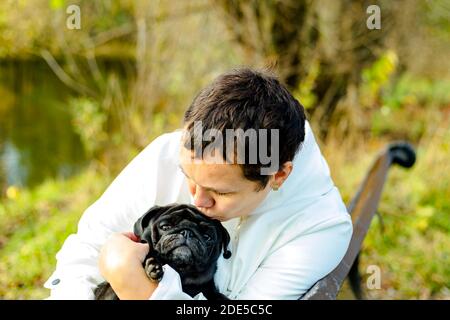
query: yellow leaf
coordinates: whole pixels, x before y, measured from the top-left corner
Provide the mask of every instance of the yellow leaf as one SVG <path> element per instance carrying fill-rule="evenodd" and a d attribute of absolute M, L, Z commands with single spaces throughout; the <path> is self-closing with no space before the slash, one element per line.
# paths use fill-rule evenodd
<path fill-rule="evenodd" d="M 19 193 L 19 189 L 15 186 L 9 186 L 6 191 L 6 194 L 7 198 L 12 199 L 12 200 L 16 199 Z"/>

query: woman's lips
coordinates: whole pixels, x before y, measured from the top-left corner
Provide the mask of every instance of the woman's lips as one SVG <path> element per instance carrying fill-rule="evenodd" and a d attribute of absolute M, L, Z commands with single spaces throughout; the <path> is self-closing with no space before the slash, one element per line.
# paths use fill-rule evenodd
<path fill-rule="evenodd" d="M 198 210 L 204 215 L 212 219 L 214 219 L 218 220 L 222 222 L 226 220 L 223 216 L 216 215 L 213 213 L 208 212 L 207 209 L 205 209 L 201 207 L 197 207 Z"/>

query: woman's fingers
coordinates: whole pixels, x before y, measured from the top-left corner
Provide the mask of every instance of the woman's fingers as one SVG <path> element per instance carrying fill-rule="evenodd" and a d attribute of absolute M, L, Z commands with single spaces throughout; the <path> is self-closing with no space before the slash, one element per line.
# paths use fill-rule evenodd
<path fill-rule="evenodd" d="M 140 242 L 140 238 L 133 233 L 131 232 L 123 232 L 125 233 L 121 233 L 130 239 L 135 242 Z"/>
<path fill-rule="evenodd" d="M 149 251 L 149 245 L 145 243 L 136 242 L 132 233 L 113 233 L 101 248 L 99 260 L 101 268 L 105 271 L 115 269 L 119 269 L 133 264 L 140 265 L 145 259 Z"/>
<path fill-rule="evenodd" d="M 149 252 L 149 245 L 146 243 L 142 243 L 136 242 L 138 243 L 135 243 L 139 258 L 139 260 L 142 262 L 140 263 L 144 262 L 145 259 Z"/>

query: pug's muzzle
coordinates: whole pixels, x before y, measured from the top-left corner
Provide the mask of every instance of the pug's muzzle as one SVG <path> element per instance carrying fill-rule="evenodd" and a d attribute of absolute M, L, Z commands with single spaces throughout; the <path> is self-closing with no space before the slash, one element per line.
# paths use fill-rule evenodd
<path fill-rule="evenodd" d="M 155 247 L 159 254 L 162 260 L 171 261 L 173 265 L 185 272 L 190 268 L 196 267 L 196 263 L 208 257 L 213 252 L 208 252 L 208 245 L 203 239 L 203 235 L 196 231 L 198 230 L 185 228 L 181 229 L 177 228 L 178 229 L 161 237 L 161 238 Z M 196 270 L 199 272 L 202 270 Z"/>

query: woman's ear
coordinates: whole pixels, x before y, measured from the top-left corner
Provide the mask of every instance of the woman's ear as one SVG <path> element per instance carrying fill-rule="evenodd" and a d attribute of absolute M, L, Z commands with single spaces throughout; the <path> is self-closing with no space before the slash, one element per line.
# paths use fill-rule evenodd
<path fill-rule="evenodd" d="M 277 189 L 281 186 L 288 177 L 289 176 L 293 169 L 293 165 L 292 161 L 288 161 L 283 164 L 283 165 L 281 169 L 274 174 L 271 178 L 271 187 Z"/>

